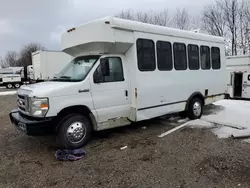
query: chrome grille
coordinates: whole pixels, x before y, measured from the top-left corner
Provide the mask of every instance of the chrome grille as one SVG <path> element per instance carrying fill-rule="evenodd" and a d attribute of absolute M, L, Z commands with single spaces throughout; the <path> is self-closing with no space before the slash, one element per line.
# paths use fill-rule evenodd
<path fill-rule="evenodd" d="M 17 105 L 20 111 L 26 114 L 28 113 L 28 97 L 27 96 L 19 95 L 18 94 L 17 101 Z"/>

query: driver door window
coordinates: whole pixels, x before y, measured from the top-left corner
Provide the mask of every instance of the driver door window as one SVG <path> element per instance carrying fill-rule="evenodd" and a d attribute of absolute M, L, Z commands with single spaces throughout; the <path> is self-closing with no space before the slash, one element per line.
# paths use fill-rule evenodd
<path fill-rule="evenodd" d="M 107 59 L 109 66 L 109 75 L 107 76 L 103 76 L 101 66 L 99 65 L 96 70 L 94 74 L 94 83 L 98 83 L 115 82 L 119 82 L 124 81 L 124 76 L 123 71 L 121 58 L 117 57 L 108 57 Z"/>

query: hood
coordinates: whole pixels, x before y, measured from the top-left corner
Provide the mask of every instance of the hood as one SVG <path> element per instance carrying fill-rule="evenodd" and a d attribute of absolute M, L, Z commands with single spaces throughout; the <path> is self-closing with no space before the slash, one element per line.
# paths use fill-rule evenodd
<path fill-rule="evenodd" d="M 18 90 L 18 94 L 23 95 L 27 95 L 31 97 L 35 97 L 33 96 L 40 97 L 53 97 L 67 95 L 72 95 L 77 93 L 77 89 L 75 86 L 79 83 L 75 82 L 56 82 L 50 81 L 52 82 L 44 82 L 23 86 Z"/>

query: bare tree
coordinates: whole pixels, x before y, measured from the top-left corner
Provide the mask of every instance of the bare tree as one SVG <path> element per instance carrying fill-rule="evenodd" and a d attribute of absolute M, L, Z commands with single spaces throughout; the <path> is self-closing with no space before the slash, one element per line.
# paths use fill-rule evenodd
<path fill-rule="evenodd" d="M 204 24 L 205 25 L 203 25 L 205 29 L 209 34 L 219 36 L 225 36 L 225 32 L 226 20 L 225 22 L 223 11 L 221 10 L 221 6 L 218 0 L 213 4 L 209 5 L 205 7 L 203 14 L 202 20 Z"/>
<path fill-rule="evenodd" d="M 232 55 L 237 55 L 237 22 L 238 16 L 239 4 L 238 0 L 221 0 L 220 5 L 222 9 L 224 16 L 224 18 L 226 22 L 226 24 L 229 29 L 231 36 L 231 45 Z"/>
<path fill-rule="evenodd" d="M 177 9 L 173 19 L 173 26 L 180 29 L 185 30 L 190 29 L 190 23 L 191 19 L 189 14 L 187 10 L 185 8 L 181 10 L 179 9 Z"/>
<path fill-rule="evenodd" d="M 240 7 L 238 12 L 239 16 L 239 21 L 238 19 L 239 25 L 239 32 L 240 38 L 239 45 L 238 45 L 241 51 L 241 53 L 246 54 L 247 52 L 247 45 L 248 41 L 247 36 L 249 23 L 246 15 L 249 8 L 247 7 L 246 6 L 246 1 L 241 1 L 240 3 Z"/>
<path fill-rule="evenodd" d="M 129 20 L 135 20 L 135 17 L 133 12 L 130 8 L 129 10 L 125 11 L 122 10 L 121 12 L 116 15 L 116 17 Z"/>
<path fill-rule="evenodd" d="M 18 62 L 19 67 L 20 66 L 24 66 L 31 65 L 32 63 L 32 53 L 37 51 L 40 50 L 46 49 L 44 47 L 37 43 L 29 43 L 31 44 L 24 45 L 21 50 L 20 53 L 20 58 Z"/>
<path fill-rule="evenodd" d="M 13 51 L 9 51 L 9 53 L 8 51 L 4 58 L 0 57 L 0 64 L 2 68 L 10 67 L 14 67 L 17 66 L 18 59 L 18 55 L 17 52 Z"/>
<path fill-rule="evenodd" d="M 244 13 L 243 17 L 245 18 L 245 31 L 244 36 L 245 34 L 245 39 L 246 53 L 250 54 L 250 1 L 248 0 L 243 1 L 244 3 Z"/>
<path fill-rule="evenodd" d="M 135 16 L 136 16 L 136 20 L 140 22 L 146 23 L 150 23 L 151 25 L 152 21 L 152 12 L 137 12 Z"/>
<path fill-rule="evenodd" d="M 12 67 L 17 66 L 18 56 L 17 52 L 13 51 L 11 51 L 7 52 L 7 54 L 5 55 L 5 59 L 4 59 L 7 65 Z"/>
<path fill-rule="evenodd" d="M 250 1 L 249 0 L 245 0 L 244 3 L 245 7 L 244 10 L 245 14 L 244 14 L 246 18 L 246 21 L 247 19 L 249 23 L 250 21 Z"/>
<path fill-rule="evenodd" d="M 0 68 L 7 68 L 8 66 L 5 60 L 0 56 Z"/>
<path fill-rule="evenodd" d="M 135 12 L 135 13 L 131 10 L 123 11 L 115 16 L 123 19 L 133 20 L 141 22 L 146 23 L 163 26 L 168 26 L 170 22 L 170 18 L 166 9 L 162 10 L 164 11 L 158 12 L 149 11 L 147 12 Z"/>
<path fill-rule="evenodd" d="M 157 13 L 154 14 L 153 23 L 153 24 L 163 26 L 168 26 L 170 23 L 170 18 L 168 12 L 169 11 L 165 9 L 161 12 Z"/>

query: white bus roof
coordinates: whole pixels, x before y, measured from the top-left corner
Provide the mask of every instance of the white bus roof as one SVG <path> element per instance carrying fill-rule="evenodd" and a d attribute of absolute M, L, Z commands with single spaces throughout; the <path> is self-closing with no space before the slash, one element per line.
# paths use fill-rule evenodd
<path fill-rule="evenodd" d="M 97 43 L 100 45 L 100 43 L 105 44 L 109 43 L 111 45 L 117 43 L 127 44 L 126 48 L 134 43 L 134 39 L 133 32 L 140 32 L 144 33 L 160 35 L 189 39 L 218 43 L 224 43 L 224 38 L 220 37 L 199 33 L 192 31 L 188 31 L 166 27 L 149 24 L 112 17 L 107 17 L 92 21 L 84 24 L 78 27 L 72 28 L 62 35 L 62 46 L 63 50 L 67 53 L 73 53 L 71 48 L 78 47 L 78 52 L 80 47 L 82 50 L 84 44 Z M 116 35 L 115 30 L 123 32 Z M 109 47 L 104 45 L 103 48 L 108 48 Z"/>

